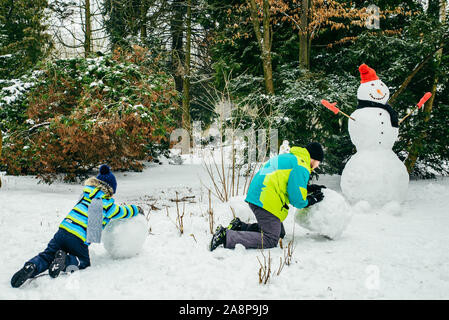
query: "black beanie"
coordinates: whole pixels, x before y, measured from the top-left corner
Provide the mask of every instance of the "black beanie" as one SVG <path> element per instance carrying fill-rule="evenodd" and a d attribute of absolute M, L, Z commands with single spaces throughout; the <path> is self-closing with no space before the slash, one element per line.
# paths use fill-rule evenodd
<path fill-rule="evenodd" d="M 323 161 L 324 157 L 324 152 L 322 147 L 321 144 L 320 144 L 316 142 L 311 142 L 305 147 L 308 151 L 312 159 L 314 159 L 320 161 L 320 162 Z"/>

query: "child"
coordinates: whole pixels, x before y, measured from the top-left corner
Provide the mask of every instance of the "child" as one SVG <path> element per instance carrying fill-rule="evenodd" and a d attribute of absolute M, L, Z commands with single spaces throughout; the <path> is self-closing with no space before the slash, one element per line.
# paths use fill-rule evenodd
<path fill-rule="evenodd" d="M 248 203 L 256 218 L 257 223 L 249 224 L 241 222 L 239 218 L 233 219 L 228 227 L 218 226 L 210 244 L 210 251 L 215 250 L 221 243 L 226 248 L 233 249 L 237 244 L 241 244 L 246 248 L 271 248 L 276 247 L 280 239 L 286 234 L 282 223 L 287 217 L 289 210 L 288 203 L 299 209 L 311 206 L 323 200 L 324 196 L 321 190 L 322 186 L 307 187 L 312 170 L 317 169 L 324 157 L 324 152 L 320 143 L 313 142 L 304 147 L 292 147 L 288 153 L 278 155 L 270 159 L 255 175 L 251 181 L 245 201 Z"/>
<path fill-rule="evenodd" d="M 143 214 L 143 210 L 135 205 L 127 206 L 119 206 L 114 203 L 113 195 L 116 192 L 117 184 L 115 177 L 111 172 L 107 165 L 100 166 L 100 174 L 96 177 L 91 177 L 85 181 L 82 197 L 61 223 L 58 230 L 44 251 L 25 263 L 24 267 L 14 274 L 11 280 L 11 285 L 15 288 L 19 287 L 28 279 L 34 277 L 48 269 L 51 277 L 56 278 L 61 271 L 65 271 L 68 266 L 83 269 L 90 266 L 90 261 L 88 247 L 91 242 L 100 242 L 101 232 L 111 219 L 122 219 L 134 217 L 138 214 Z"/>

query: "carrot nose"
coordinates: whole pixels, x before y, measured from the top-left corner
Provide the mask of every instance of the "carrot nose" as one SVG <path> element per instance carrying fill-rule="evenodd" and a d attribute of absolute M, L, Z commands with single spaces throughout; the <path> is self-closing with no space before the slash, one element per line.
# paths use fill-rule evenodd
<path fill-rule="evenodd" d="M 380 89 L 377 89 L 377 93 L 382 96 L 383 94 Z"/>

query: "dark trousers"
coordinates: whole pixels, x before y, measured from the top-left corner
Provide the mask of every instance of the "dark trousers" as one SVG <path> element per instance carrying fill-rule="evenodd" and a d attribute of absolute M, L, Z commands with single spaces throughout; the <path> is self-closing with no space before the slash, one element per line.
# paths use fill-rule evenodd
<path fill-rule="evenodd" d="M 250 224 L 242 223 L 242 227 L 240 231 L 232 230 L 228 230 L 226 236 L 226 242 L 225 247 L 231 249 L 235 248 L 236 244 L 242 244 L 246 249 L 253 248 L 259 249 L 264 248 L 271 248 L 276 247 L 279 241 L 279 238 L 285 236 L 285 231 L 280 219 L 275 216 L 271 213 L 264 209 L 251 203 L 248 203 L 256 218 L 257 223 Z"/>
<path fill-rule="evenodd" d="M 66 262 L 66 270 L 75 271 L 73 270 L 87 268 L 90 264 L 90 260 L 88 246 L 79 238 L 63 229 L 59 229 L 50 241 L 46 249 L 30 260 L 28 262 L 34 263 L 36 266 L 36 270 L 32 276 L 35 276 L 47 270 L 54 259 L 56 251 L 61 249 L 67 253 Z"/>

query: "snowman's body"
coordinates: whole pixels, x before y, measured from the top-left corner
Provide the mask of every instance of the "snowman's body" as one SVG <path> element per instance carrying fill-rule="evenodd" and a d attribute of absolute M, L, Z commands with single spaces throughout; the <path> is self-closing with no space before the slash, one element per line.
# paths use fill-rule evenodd
<path fill-rule="evenodd" d="M 394 144 L 398 137 L 398 128 L 392 125 L 392 117 L 384 106 L 389 98 L 389 92 L 387 87 L 378 79 L 364 82 L 360 85 L 357 95 L 359 100 L 378 103 L 380 107 L 366 107 L 358 109 L 350 115 L 356 120 L 348 120 L 348 127 L 351 140 L 356 147 L 357 152 L 350 159 L 342 172 L 341 183 L 342 192 L 349 201 L 353 203 L 363 200 L 367 201 L 374 206 L 382 206 L 391 201 L 402 202 L 405 198 L 407 193 L 409 178 L 407 171 L 404 165 L 392 150 Z"/>

